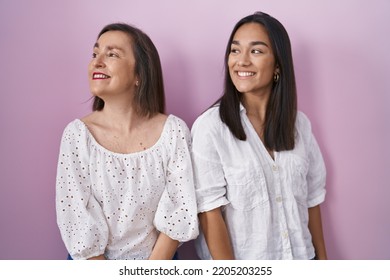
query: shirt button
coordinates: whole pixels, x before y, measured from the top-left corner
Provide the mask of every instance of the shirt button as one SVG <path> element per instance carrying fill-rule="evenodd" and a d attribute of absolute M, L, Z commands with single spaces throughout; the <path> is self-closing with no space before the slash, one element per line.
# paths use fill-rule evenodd
<path fill-rule="evenodd" d="M 278 171 L 278 166 L 277 165 L 273 165 L 272 167 L 273 171 L 276 171 L 274 172 Z"/>
<path fill-rule="evenodd" d="M 286 231 L 284 234 L 283 232 L 283 237 L 286 238 L 288 238 L 288 233 Z"/>
<path fill-rule="evenodd" d="M 281 197 L 277 197 L 276 200 L 276 202 L 280 203 L 281 201 L 282 203 L 282 198 Z"/>

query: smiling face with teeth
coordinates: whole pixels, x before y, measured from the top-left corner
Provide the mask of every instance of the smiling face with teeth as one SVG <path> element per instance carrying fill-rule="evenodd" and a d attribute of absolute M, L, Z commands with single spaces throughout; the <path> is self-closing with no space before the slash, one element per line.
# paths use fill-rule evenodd
<path fill-rule="evenodd" d="M 274 72 L 278 71 L 276 65 L 274 55 L 269 37 L 264 27 L 257 23 L 248 23 L 241 26 L 234 35 L 231 46 L 230 53 L 228 59 L 228 65 L 230 76 L 234 85 L 238 91 L 244 94 L 252 94 L 269 96 L 272 89 Z"/>
<path fill-rule="evenodd" d="M 135 60 L 130 37 L 125 33 L 121 31 L 108 31 L 100 36 L 94 46 L 92 59 L 89 65 L 88 69 L 90 90 L 92 94 L 101 98 L 106 101 L 108 97 L 121 96 L 125 98 L 131 99 L 134 91 L 137 78 L 135 74 Z"/>

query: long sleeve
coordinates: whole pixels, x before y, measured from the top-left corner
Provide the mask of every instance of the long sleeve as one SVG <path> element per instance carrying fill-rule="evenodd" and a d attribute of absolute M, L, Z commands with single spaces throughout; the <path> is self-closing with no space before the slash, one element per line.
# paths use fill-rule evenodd
<path fill-rule="evenodd" d="M 166 185 L 158 206 L 154 221 L 155 226 L 157 230 L 167 235 L 171 238 L 178 241 L 183 242 L 195 239 L 198 235 L 198 221 L 193 176 L 192 164 L 190 154 L 191 137 L 187 125 L 180 119 L 176 118 L 171 128 L 171 137 L 169 150 L 169 160 L 166 167 Z"/>
<path fill-rule="evenodd" d="M 106 221 L 99 203 L 94 196 L 91 187 L 89 172 L 89 156 L 88 141 L 85 129 L 75 120 L 67 126 L 64 131 L 61 142 L 57 171 L 56 186 L 56 200 L 57 222 L 63 240 L 68 251 L 73 259 L 85 259 L 103 254 L 107 245 L 108 235 L 108 229 Z"/>

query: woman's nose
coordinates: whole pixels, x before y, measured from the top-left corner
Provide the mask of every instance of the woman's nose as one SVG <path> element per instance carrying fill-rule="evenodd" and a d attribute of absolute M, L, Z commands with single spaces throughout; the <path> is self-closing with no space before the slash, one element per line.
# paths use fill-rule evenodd
<path fill-rule="evenodd" d="M 102 55 L 96 55 L 96 57 L 94 59 L 94 63 L 93 65 L 98 68 L 104 67 L 105 66 L 104 59 Z"/>
<path fill-rule="evenodd" d="M 250 62 L 248 55 L 244 53 L 243 53 L 238 57 L 237 64 L 239 66 L 247 66 L 251 63 Z"/>

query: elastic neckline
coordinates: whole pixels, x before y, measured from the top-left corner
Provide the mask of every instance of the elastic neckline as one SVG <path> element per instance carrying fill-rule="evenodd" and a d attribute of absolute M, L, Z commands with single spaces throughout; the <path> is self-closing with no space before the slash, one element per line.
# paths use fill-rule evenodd
<path fill-rule="evenodd" d="M 95 138 L 88 128 L 88 126 L 81 120 L 77 118 L 76 120 L 86 131 L 88 136 L 91 140 L 94 146 L 96 147 L 107 154 L 118 157 L 137 157 L 144 154 L 147 154 L 158 148 L 165 137 L 167 133 L 168 127 L 170 122 L 173 117 L 174 116 L 170 114 L 165 121 L 164 126 L 159 138 L 154 145 L 144 150 L 136 152 L 130 153 L 122 153 L 114 152 L 106 148 L 99 143 Z"/>

